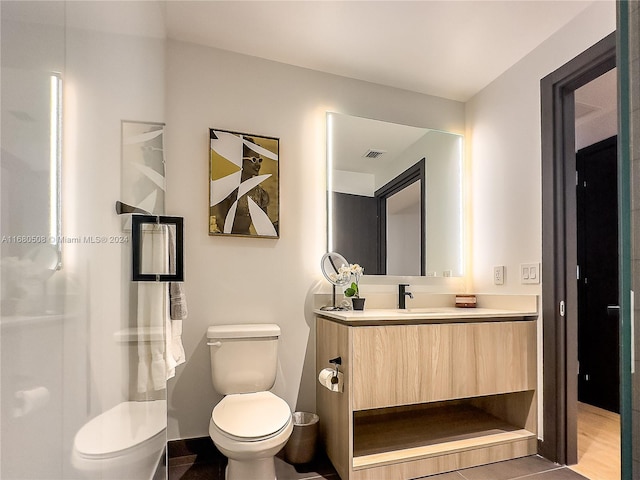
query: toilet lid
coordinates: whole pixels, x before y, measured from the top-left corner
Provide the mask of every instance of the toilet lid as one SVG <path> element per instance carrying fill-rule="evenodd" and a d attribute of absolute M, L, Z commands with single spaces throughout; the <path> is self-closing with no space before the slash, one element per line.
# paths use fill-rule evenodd
<path fill-rule="evenodd" d="M 242 394 L 233 394 L 225 396 L 214 408 L 212 414 L 213 421 L 219 429 L 235 437 L 248 439 L 269 436 L 285 427 L 291 417 L 290 408 L 284 400 L 269 392 L 261 392 Z"/>
<path fill-rule="evenodd" d="M 74 446 L 77 453 L 84 457 L 99 458 L 107 458 L 121 454 L 125 451 L 142 444 L 161 432 L 166 428 L 166 400 L 157 400 L 155 401 L 129 402 L 121 403 L 94 418 L 82 427 L 77 433 L 74 440 Z"/>

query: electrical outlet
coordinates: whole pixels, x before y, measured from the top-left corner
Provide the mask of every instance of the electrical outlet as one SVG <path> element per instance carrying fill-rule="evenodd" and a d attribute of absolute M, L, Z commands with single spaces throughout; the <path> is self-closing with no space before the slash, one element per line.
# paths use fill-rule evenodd
<path fill-rule="evenodd" d="M 502 285 L 504 284 L 505 276 L 505 267 L 503 266 L 495 266 L 493 276 L 495 285 Z"/>
<path fill-rule="evenodd" d="M 532 263 L 530 264 L 520 264 L 521 280 L 522 284 L 540 284 L 540 265 L 537 263 Z"/>

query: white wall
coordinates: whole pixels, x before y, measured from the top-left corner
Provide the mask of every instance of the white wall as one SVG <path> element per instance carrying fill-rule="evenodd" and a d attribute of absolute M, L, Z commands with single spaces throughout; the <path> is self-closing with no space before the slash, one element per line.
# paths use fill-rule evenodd
<path fill-rule="evenodd" d="M 336 192 L 357 195 L 372 197 L 375 195 L 375 175 L 368 173 L 363 173 L 340 170 L 334 170 L 333 177 L 333 190 Z"/>
<path fill-rule="evenodd" d="M 466 140 L 470 157 L 469 183 L 472 214 L 472 285 L 476 292 L 523 293 L 540 294 L 540 285 L 520 285 L 519 264 L 541 262 L 542 242 L 540 80 L 616 29 L 615 2 L 595 2 L 589 8 L 466 103 Z M 493 286 L 492 268 L 503 264 L 506 268 L 505 284 L 501 286 Z"/>
<path fill-rule="evenodd" d="M 420 275 L 420 262 L 415 259 L 420 257 L 421 231 L 420 210 L 415 208 L 413 212 L 396 213 L 387 215 L 387 273 L 390 275 Z M 419 187 L 418 188 L 416 202 L 420 202 Z M 387 207 L 394 198 L 390 197 L 387 202 Z"/>
<path fill-rule="evenodd" d="M 541 285 L 521 285 L 519 275 L 519 264 L 542 262 L 542 233 L 540 80 L 615 30 L 616 18 L 614 2 L 595 2 L 590 7 L 466 103 L 466 140 L 468 147 L 469 208 L 471 208 L 471 289 L 477 293 L 541 294 Z M 543 438 L 542 421 L 542 317 L 538 324 L 538 435 Z M 505 265 L 505 285 L 493 285 L 493 266 Z"/>
<path fill-rule="evenodd" d="M 189 304 L 189 317 L 184 323 L 183 340 L 188 360 L 168 383 L 169 419 L 168 439 L 207 436 L 211 410 L 221 397 L 214 392 L 211 382 L 206 330 L 209 325 L 229 323 L 276 322 L 282 327 L 279 373 L 274 390 L 296 410 L 315 411 L 315 326 L 310 304 L 312 290 L 323 283 L 318 261 L 326 248 L 326 192 L 325 141 L 326 111 L 332 111 L 400 123 L 462 133 L 464 129 L 464 109 L 461 103 L 348 79 L 200 46 L 169 41 L 167 55 L 167 213 L 185 216 L 185 287 Z M 210 127 L 280 137 L 280 238 L 276 240 L 208 236 L 208 131 Z"/>

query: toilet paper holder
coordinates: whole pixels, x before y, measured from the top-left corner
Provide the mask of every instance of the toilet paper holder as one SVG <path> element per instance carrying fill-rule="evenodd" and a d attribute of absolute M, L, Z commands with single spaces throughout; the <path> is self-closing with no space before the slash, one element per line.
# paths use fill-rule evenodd
<path fill-rule="evenodd" d="M 342 361 L 341 357 L 339 356 L 337 357 L 329 360 L 329 363 L 334 365 L 335 369 L 333 377 L 331 379 L 331 383 L 336 385 L 339 381 L 339 376 L 338 378 L 339 370 L 339 366 L 341 365 Z"/>

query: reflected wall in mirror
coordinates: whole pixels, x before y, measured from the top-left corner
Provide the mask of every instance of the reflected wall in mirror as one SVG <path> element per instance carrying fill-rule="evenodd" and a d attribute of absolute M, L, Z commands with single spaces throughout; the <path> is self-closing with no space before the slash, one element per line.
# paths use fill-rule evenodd
<path fill-rule="evenodd" d="M 328 251 L 339 251 L 352 261 L 365 267 L 367 274 L 442 277 L 463 276 L 463 234 L 462 169 L 463 139 L 461 135 L 335 113 L 327 113 Z"/>

